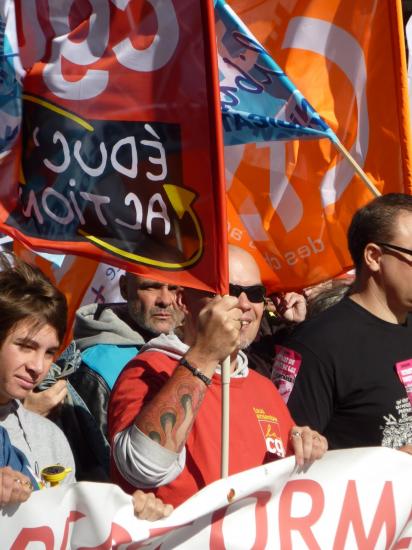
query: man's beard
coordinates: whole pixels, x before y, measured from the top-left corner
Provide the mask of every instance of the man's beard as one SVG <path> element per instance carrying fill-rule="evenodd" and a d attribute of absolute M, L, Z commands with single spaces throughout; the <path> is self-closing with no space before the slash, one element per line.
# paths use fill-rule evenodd
<path fill-rule="evenodd" d="M 241 337 L 240 342 L 239 348 L 240 350 L 244 350 L 246 349 L 253 343 L 254 339 L 249 338 L 245 337 Z"/>
<path fill-rule="evenodd" d="M 144 330 L 152 333 L 155 335 L 160 335 L 164 330 L 159 329 L 157 326 L 158 323 L 164 323 L 167 321 L 160 321 L 156 321 L 152 319 L 153 316 L 159 314 L 166 313 L 170 315 L 170 317 L 167 322 L 169 325 L 169 331 L 174 330 L 176 323 L 176 312 L 168 308 L 152 308 L 149 312 L 145 314 L 141 311 L 133 311 L 133 320 Z"/>

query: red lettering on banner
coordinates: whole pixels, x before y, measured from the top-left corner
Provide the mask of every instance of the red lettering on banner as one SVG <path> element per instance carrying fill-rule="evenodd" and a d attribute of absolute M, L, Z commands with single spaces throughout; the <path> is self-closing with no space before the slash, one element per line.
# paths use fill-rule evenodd
<path fill-rule="evenodd" d="M 109 535 L 107 539 L 101 544 L 97 546 L 93 547 L 82 547 L 77 550 L 111 550 L 115 545 L 128 543 L 133 541 L 132 540 L 130 533 L 123 527 L 115 523 L 112 523 L 111 530 Z"/>
<path fill-rule="evenodd" d="M 324 507 L 324 494 L 320 484 L 312 480 L 291 480 L 285 486 L 280 496 L 279 505 L 279 528 L 280 544 L 283 550 L 292 550 L 291 531 L 298 531 L 309 549 L 313 550 L 321 550 L 312 532 L 311 527 L 318 521 L 322 514 Z M 292 517 L 291 513 L 292 507 L 292 500 L 295 493 L 306 493 L 312 500 L 312 505 L 309 515 L 298 517 Z"/>
<path fill-rule="evenodd" d="M 341 514 L 337 530 L 333 550 L 339 550 L 345 548 L 350 525 L 352 525 L 353 532 L 359 548 L 366 550 L 375 550 L 377 542 L 384 525 L 386 530 L 386 548 L 390 547 L 395 535 L 396 525 L 396 512 L 394 499 L 392 482 L 386 480 L 376 511 L 368 537 L 366 534 L 362 519 L 362 513 L 356 487 L 356 482 L 351 479 L 348 483 Z"/>
<path fill-rule="evenodd" d="M 55 550 L 53 530 L 47 526 L 32 528 L 23 528 L 10 548 L 10 550 L 25 550 L 28 545 L 33 542 L 40 542 L 44 544 L 46 550 Z M 111 550 L 114 544 L 122 544 L 132 542 L 130 533 L 120 525 L 113 523 L 108 538 L 100 545 L 93 547 L 82 547 L 77 550 Z M 62 541 L 60 547 L 61 550 L 71 547 L 69 537 L 69 525 L 86 516 L 85 514 L 75 511 L 71 511 L 67 517 Z"/>
<path fill-rule="evenodd" d="M 412 537 L 407 537 L 398 541 L 395 546 L 393 546 L 392 550 L 410 550 L 412 541 Z"/>
<path fill-rule="evenodd" d="M 40 542 L 44 544 L 45 550 L 54 550 L 54 536 L 53 532 L 51 528 L 47 526 L 40 526 L 42 527 L 30 528 L 23 528 L 10 548 L 10 550 L 24 550 L 32 542 Z"/>
<path fill-rule="evenodd" d="M 193 524 L 193 522 L 190 522 L 176 526 L 172 526 L 160 528 L 155 528 L 149 529 L 149 534 L 148 538 L 149 540 L 153 538 L 159 537 L 168 533 L 176 529 L 181 527 L 185 527 L 189 526 Z M 133 543 L 127 546 L 126 550 L 137 550 L 141 548 L 146 547 L 147 549 L 148 540 L 144 540 L 139 542 Z M 159 548 L 157 545 L 156 550 Z"/>
<path fill-rule="evenodd" d="M 256 498 L 255 513 L 256 534 L 255 541 L 250 550 L 258 550 L 265 547 L 267 543 L 268 533 L 268 523 L 266 506 L 271 497 L 271 493 L 267 491 L 257 491 L 246 498 Z M 226 548 L 223 533 L 223 523 L 226 512 L 229 507 L 229 505 L 214 512 L 211 519 L 212 527 L 211 525 L 210 542 L 209 541 L 210 550 L 222 550 Z"/>
<path fill-rule="evenodd" d="M 395 545 L 393 546 L 393 550 L 399 550 L 410 549 L 412 546 L 412 537 L 406 537 L 397 541 Z M 412 523 L 412 510 L 411 508 L 411 513 L 409 517 L 408 521 L 404 528 L 404 530 L 409 530 L 410 526 L 408 524 Z"/>
<path fill-rule="evenodd" d="M 64 532 L 63 539 L 61 545 L 61 550 L 65 550 L 67 548 L 67 544 L 69 531 L 69 525 L 74 522 L 81 518 L 85 517 L 85 514 L 75 511 L 70 511 L 68 518 L 67 516 Z"/>

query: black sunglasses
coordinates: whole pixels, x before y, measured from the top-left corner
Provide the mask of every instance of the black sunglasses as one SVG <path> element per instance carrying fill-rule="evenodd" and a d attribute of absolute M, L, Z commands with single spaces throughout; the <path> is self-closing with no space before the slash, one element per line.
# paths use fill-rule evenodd
<path fill-rule="evenodd" d="M 258 284 L 259 285 L 243 286 L 239 285 L 229 284 L 229 295 L 236 297 L 238 297 L 244 292 L 250 302 L 255 303 L 259 303 L 264 301 L 266 294 L 266 289 L 264 285 Z"/>
<path fill-rule="evenodd" d="M 374 243 L 385 248 L 392 249 L 396 251 L 404 253 L 408 255 L 412 256 L 412 250 L 410 249 L 409 249 L 388 243 L 380 242 L 378 242 Z"/>

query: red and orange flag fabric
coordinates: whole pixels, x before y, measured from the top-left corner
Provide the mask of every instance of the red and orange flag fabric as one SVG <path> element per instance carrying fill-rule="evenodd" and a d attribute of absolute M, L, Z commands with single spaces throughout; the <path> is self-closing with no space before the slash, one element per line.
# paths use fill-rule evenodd
<path fill-rule="evenodd" d="M 398 192 L 411 193 L 412 188 L 407 83 L 401 0 L 287 0 L 229 0 L 231 7 L 319 114 L 333 130 L 381 193 Z M 265 282 L 271 291 L 297 289 L 320 282 L 350 269 L 352 264 L 346 245 L 346 232 L 353 212 L 374 197 L 347 162 L 336 150 L 329 139 L 307 141 L 275 141 L 225 147 L 225 158 L 229 227 L 229 241 L 250 250 L 259 261 Z"/>
<path fill-rule="evenodd" d="M 217 73 L 213 3 L 208 0 L 151 0 L 147 2 L 126 2 L 118 0 L 54 2 L 46 0 L 31 2 L 3 0 L 0 13 L 0 63 L 10 81 L 8 87 L 0 86 L 0 112 L 0 224 L 0 229 L 32 248 L 73 254 L 109 263 L 153 279 L 224 293 L 227 288 L 227 240 L 221 121 Z M 18 103 L 23 102 L 23 117 Z"/>

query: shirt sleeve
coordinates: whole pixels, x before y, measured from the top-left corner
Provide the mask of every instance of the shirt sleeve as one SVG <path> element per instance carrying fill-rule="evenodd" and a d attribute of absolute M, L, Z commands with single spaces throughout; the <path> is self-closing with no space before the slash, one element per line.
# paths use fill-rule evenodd
<path fill-rule="evenodd" d="M 333 413 L 334 405 L 335 384 L 332 365 L 326 365 L 309 349 L 301 343 L 292 339 L 282 346 L 277 346 L 277 351 L 272 376 L 282 396 L 287 403 L 289 410 L 297 425 L 306 425 L 322 433 L 326 428 Z"/>
<path fill-rule="evenodd" d="M 166 485 L 178 477 L 182 471 L 185 465 L 186 451 L 185 446 L 179 455 L 163 447 L 151 439 L 133 424 L 128 428 L 115 436 L 113 448 L 113 457 L 116 463 L 117 468 L 124 478 L 132 485 L 138 488 L 146 489 Z"/>
<path fill-rule="evenodd" d="M 112 457 L 120 474 L 132 485 L 139 488 L 153 488 L 170 483 L 181 473 L 185 465 L 186 453 L 185 447 L 180 453 L 175 453 L 163 447 L 143 433 L 135 424 L 135 419 L 145 404 L 153 398 L 169 378 L 175 367 L 175 361 L 158 353 L 165 365 L 164 370 L 158 365 L 151 364 L 150 357 L 154 353 L 146 355 L 150 358 L 143 361 L 144 354 L 129 363 L 118 379 L 111 395 L 109 407 L 109 435 L 112 451 Z"/>

